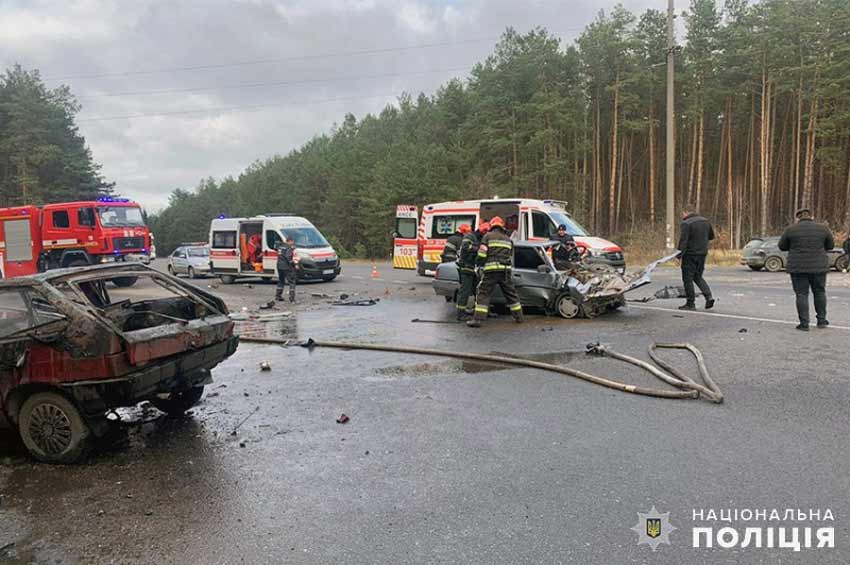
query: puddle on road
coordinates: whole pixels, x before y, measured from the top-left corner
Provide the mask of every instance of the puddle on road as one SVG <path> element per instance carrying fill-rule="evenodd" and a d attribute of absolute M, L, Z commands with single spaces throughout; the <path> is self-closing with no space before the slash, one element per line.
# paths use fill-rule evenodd
<path fill-rule="evenodd" d="M 388 378 L 433 376 L 455 374 L 471 374 L 511 369 L 516 367 L 495 363 L 491 364 L 486 362 L 451 359 L 447 361 L 416 363 L 397 365 L 375 369 L 374 373 Z M 567 351 L 558 352 L 518 355 L 494 352 L 488 354 L 525 359 L 559 365 L 564 365 L 577 358 L 585 355 L 585 351 Z"/>
<path fill-rule="evenodd" d="M 297 321 L 295 317 L 289 317 L 267 321 L 255 321 L 251 320 L 239 321 L 235 322 L 235 331 L 238 335 L 248 337 L 298 339 Z"/>

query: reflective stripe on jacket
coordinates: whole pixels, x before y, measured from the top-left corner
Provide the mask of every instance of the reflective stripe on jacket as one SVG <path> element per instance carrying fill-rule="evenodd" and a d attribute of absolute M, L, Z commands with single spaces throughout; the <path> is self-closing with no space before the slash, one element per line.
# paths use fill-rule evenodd
<path fill-rule="evenodd" d="M 513 241 L 500 228 L 495 228 L 486 234 L 483 239 L 477 255 L 479 264 L 484 264 L 484 271 L 507 270 L 511 269 L 513 254 Z"/>

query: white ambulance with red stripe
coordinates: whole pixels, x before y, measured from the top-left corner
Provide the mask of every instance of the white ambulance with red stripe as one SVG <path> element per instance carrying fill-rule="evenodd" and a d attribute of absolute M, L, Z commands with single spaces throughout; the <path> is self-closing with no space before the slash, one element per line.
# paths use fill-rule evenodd
<path fill-rule="evenodd" d="M 280 241 L 291 237 L 294 242 L 299 280 L 333 280 L 341 272 L 341 264 L 337 253 L 315 226 L 305 218 L 288 214 L 267 214 L 253 217 L 235 218 L 221 216 L 211 221 L 209 241 L 210 253 L 210 273 L 221 277 L 224 284 L 230 284 L 241 277 L 277 278 L 276 264 L 277 256 L 276 247 Z"/>
<path fill-rule="evenodd" d="M 564 224 L 590 263 L 602 263 L 624 271 L 625 265 L 622 247 L 601 238 L 592 236 L 566 211 L 566 203 L 552 200 L 516 199 L 471 200 L 436 203 L 424 206 L 417 223 L 414 206 L 398 206 L 394 244 L 394 268 L 416 268 L 420 275 L 433 275 L 436 267 L 440 262 L 446 239 L 455 232 L 460 225 L 467 224 L 473 227 L 498 215 L 505 220 L 507 232 L 516 240 L 545 241 L 552 239 L 556 233 L 558 225 Z M 398 255 L 410 256 L 415 248 L 416 262 L 395 259 Z M 416 238 L 411 238 L 411 221 L 417 225 Z M 411 220 L 411 209 L 414 215 Z"/>

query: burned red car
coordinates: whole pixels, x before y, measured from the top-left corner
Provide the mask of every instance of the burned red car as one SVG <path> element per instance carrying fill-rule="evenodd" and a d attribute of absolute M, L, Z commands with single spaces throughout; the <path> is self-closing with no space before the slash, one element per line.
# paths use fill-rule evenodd
<path fill-rule="evenodd" d="M 30 277 L 0 281 L 0 425 L 16 426 L 27 449 L 40 461 L 69 464 L 82 458 L 95 438 L 105 433 L 109 425 L 106 414 L 111 410 L 148 400 L 158 408 L 172 414 L 184 412 L 200 400 L 205 384 L 211 383 L 210 370 L 237 350 L 238 341 L 226 307 L 219 298 L 176 278 L 141 265 L 114 265 L 56 270 Z M 134 288 L 119 288 L 110 281 L 124 277 L 139 277 Z"/>

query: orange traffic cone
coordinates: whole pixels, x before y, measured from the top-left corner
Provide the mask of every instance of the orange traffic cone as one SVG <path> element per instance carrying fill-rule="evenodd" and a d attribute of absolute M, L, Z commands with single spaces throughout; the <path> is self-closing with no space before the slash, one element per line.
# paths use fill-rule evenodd
<path fill-rule="evenodd" d="M 373 266 L 371 274 L 371 278 L 375 279 L 379 278 L 380 275 L 379 275 L 376 264 L 373 263 Z"/>

